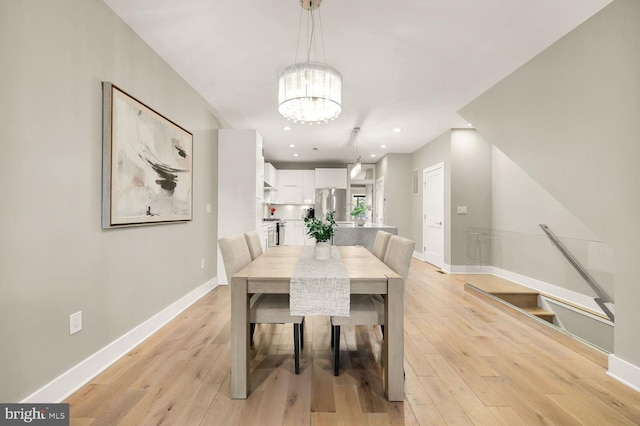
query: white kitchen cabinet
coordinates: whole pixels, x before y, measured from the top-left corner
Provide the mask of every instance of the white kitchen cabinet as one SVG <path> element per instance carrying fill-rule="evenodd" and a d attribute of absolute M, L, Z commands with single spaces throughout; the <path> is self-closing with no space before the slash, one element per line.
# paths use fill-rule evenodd
<path fill-rule="evenodd" d="M 277 203 L 278 201 L 278 192 L 277 188 L 268 187 L 264 187 L 264 197 L 263 202 L 266 203 Z"/>
<path fill-rule="evenodd" d="M 297 233 L 299 246 L 300 245 L 313 245 L 316 243 L 315 238 L 307 236 L 307 229 L 304 220 L 301 220 L 297 221 L 296 225 L 299 229 L 299 232 Z"/>
<path fill-rule="evenodd" d="M 262 138 L 256 130 L 227 129 L 218 129 L 218 237 L 223 237 L 255 230 L 261 235 L 261 241 L 264 237 L 262 230 L 262 223 L 264 187 L 264 159 L 262 153 Z M 218 251 L 217 267 L 219 282 L 224 284 L 228 283 L 220 251 Z"/>
<path fill-rule="evenodd" d="M 315 188 L 330 188 L 347 189 L 347 168 L 315 168 Z"/>
<path fill-rule="evenodd" d="M 285 239 L 284 240 L 284 245 L 299 245 L 298 238 L 296 238 L 296 231 L 295 220 L 284 220 L 285 229 L 284 230 Z"/>
<path fill-rule="evenodd" d="M 265 187 L 276 188 L 278 187 L 278 170 L 270 163 L 264 163 L 264 181 Z"/>
<path fill-rule="evenodd" d="M 305 204 L 315 204 L 315 170 L 302 170 L 302 202 Z"/>
<path fill-rule="evenodd" d="M 259 142 L 256 137 L 256 150 L 254 154 L 255 156 L 255 197 L 262 202 L 264 195 L 264 159 L 262 151 L 262 139 L 260 135 L 256 133 L 259 138 Z"/>
<path fill-rule="evenodd" d="M 306 235 L 306 226 L 303 220 L 285 220 L 285 245 L 306 245 L 315 244 L 315 239 L 311 238 Z"/>
<path fill-rule="evenodd" d="M 315 204 L 315 174 L 314 170 L 278 170 L 278 187 L 277 202 L 281 204 Z"/>
<path fill-rule="evenodd" d="M 278 171 L 271 163 L 264 163 L 264 191 L 263 191 L 265 203 L 274 203 L 278 202 L 278 182 L 279 178 Z"/>
<path fill-rule="evenodd" d="M 279 189 L 277 195 L 277 202 L 280 204 L 301 204 L 302 196 L 302 188 L 291 184 L 286 185 L 282 185 Z"/>
<path fill-rule="evenodd" d="M 292 204 L 301 204 L 303 199 L 303 190 L 302 183 L 303 175 L 302 170 L 279 170 L 278 187 L 278 193 L 277 197 L 278 203 L 285 204 L 287 203 Z"/>
<path fill-rule="evenodd" d="M 291 184 L 286 184 L 280 186 L 278 190 L 277 197 L 277 203 L 282 204 L 302 204 L 302 187 Z"/>
<path fill-rule="evenodd" d="M 277 226 L 275 222 L 263 222 L 262 229 L 261 238 L 262 246 L 264 251 L 268 250 L 271 247 L 275 245 L 276 235 L 276 226 Z"/>

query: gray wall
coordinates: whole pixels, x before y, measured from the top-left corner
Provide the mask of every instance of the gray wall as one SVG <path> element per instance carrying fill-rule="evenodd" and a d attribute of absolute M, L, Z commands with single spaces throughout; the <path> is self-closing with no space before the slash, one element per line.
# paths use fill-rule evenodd
<path fill-rule="evenodd" d="M 444 261 L 447 265 L 451 263 L 451 221 L 446 219 L 451 215 L 450 207 L 451 205 L 451 131 L 447 131 L 435 139 L 429 142 L 412 154 L 411 159 L 411 170 L 418 169 L 419 183 L 419 193 L 411 195 L 411 233 L 410 238 L 416 242 L 415 249 L 418 253 L 423 253 L 423 199 L 424 195 L 423 174 L 423 170 L 439 163 L 444 163 L 445 209 L 445 221 L 444 225 L 445 229 L 444 240 Z"/>
<path fill-rule="evenodd" d="M 205 203 L 211 203 L 216 212 L 217 119 L 212 108 L 142 41 L 100 0 L 62 0 L 54 1 L 12 0 L 0 2 L 0 105 L 0 126 L 3 130 L 0 178 L 3 183 L 3 200 L 0 212 L 0 295 L 0 401 L 9 402 L 20 400 L 216 275 L 216 214 L 205 214 Z M 194 134 L 193 222 L 110 230 L 101 230 L 101 142 L 102 94 L 100 81 L 109 80 Z M 83 310 L 83 330 L 69 337 L 69 314 Z M 200 258 L 208 260 L 205 269 L 200 269 Z"/>
<path fill-rule="evenodd" d="M 412 228 L 411 236 L 416 242 L 417 251 L 422 252 L 423 230 L 423 170 L 439 163 L 444 163 L 445 205 L 445 216 L 444 261 L 447 265 L 460 266 L 470 264 L 470 257 L 467 231 L 479 229 L 491 229 L 491 146 L 474 129 L 451 129 L 412 154 L 411 169 L 419 169 L 419 193 L 412 196 L 411 214 Z M 468 213 L 464 215 L 457 215 L 456 206 L 467 206 Z"/>
<path fill-rule="evenodd" d="M 637 326 L 640 322 L 640 289 L 636 279 L 640 275 L 639 256 L 640 227 L 636 215 L 640 208 L 640 170 L 637 163 L 640 157 L 637 124 L 640 113 L 640 54 L 640 2 L 633 0 L 617 0 L 462 109 L 461 114 L 475 125 L 484 138 L 494 144 L 573 214 L 582 223 L 611 246 L 615 254 L 616 303 L 615 352 L 616 356 L 640 367 L 640 341 L 637 337 Z"/>
<path fill-rule="evenodd" d="M 492 175 L 493 237 L 490 241 L 493 255 L 490 263 L 495 266 L 568 289 L 592 297 L 596 295 L 555 247 L 550 242 L 538 225 L 547 224 L 577 259 L 610 295 L 614 296 L 612 257 L 611 250 L 573 214 L 495 146 L 493 150 Z"/>
<path fill-rule="evenodd" d="M 492 198 L 491 177 L 491 144 L 487 143 L 474 129 L 454 129 L 451 133 L 451 213 L 450 217 L 451 225 L 451 266 L 469 265 L 475 254 L 469 244 L 469 230 L 491 228 L 491 202 Z M 468 214 L 457 214 L 457 206 L 466 206 Z"/>
<path fill-rule="evenodd" d="M 384 219 L 385 224 L 398 227 L 398 235 L 409 238 L 411 233 L 411 186 L 412 182 L 411 167 L 411 154 L 388 154 L 376 164 L 376 179 L 384 177 L 385 214 Z"/>

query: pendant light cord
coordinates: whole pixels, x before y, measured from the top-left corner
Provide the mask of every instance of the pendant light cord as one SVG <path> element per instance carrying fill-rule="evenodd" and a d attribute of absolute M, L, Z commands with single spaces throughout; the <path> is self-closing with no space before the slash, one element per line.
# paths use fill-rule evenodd
<path fill-rule="evenodd" d="M 300 8 L 299 26 L 297 36 L 296 47 L 294 60 L 293 64 L 297 63 L 298 52 L 299 48 L 299 41 L 300 37 L 301 25 L 302 18 L 303 8 Z"/>
<path fill-rule="evenodd" d="M 309 44 L 307 54 L 307 62 L 310 62 L 310 56 L 312 45 L 315 47 L 314 39 L 315 33 L 315 22 L 312 8 L 310 7 L 309 11 L 310 21 L 310 25 L 307 27 L 310 28 L 310 34 L 308 38 Z M 314 55 L 315 53 L 315 48 L 314 50 Z"/>
<path fill-rule="evenodd" d="M 307 52 L 307 63 L 310 62 L 311 51 L 313 45 L 314 57 L 314 61 L 317 61 L 317 50 L 315 32 L 315 22 L 313 9 L 310 4 L 307 16 L 307 33 L 306 38 L 308 43 Z M 322 62 L 326 65 L 326 57 L 323 31 L 321 15 L 319 9 L 317 7 L 321 39 Z M 301 7 L 300 12 L 298 32 L 297 36 L 294 63 L 298 63 L 298 54 L 302 21 L 303 7 Z"/>
<path fill-rule="evenodd" d="M 321 35 L 322 49 L 323 61 L 325 64 L 326 66 L 326 56 L 325 49 L 324 38 L 322 22 L 320 10 L 318 7 L 318 13 L 320 28 Z"/>
<path fill-rule="evenodd" d="M 358 156 L 358 149 L 357 134 L 355 137 L 355 144 L 356 158 L 356 162 L 355 164 L 354 162 L 354 167 L 356 163 L 357 164 Z"/>

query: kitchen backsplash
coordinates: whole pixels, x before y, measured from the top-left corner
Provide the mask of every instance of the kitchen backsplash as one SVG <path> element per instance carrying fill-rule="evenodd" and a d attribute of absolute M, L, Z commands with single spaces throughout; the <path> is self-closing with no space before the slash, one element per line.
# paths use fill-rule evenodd
<path fill-rule="evenodd" d="M 289 204 L 264 203 L 263 208 L 263 217 L 266 218 L 271 217 L 275 218 L 288 219 L 303 219 L 306 215 L 309 208 L 314 207 L 313 204 L 304 205 L 294 204 Z M 270 208 L 275 208 L 275 211 L 273 215 L 270 214 Z"/>

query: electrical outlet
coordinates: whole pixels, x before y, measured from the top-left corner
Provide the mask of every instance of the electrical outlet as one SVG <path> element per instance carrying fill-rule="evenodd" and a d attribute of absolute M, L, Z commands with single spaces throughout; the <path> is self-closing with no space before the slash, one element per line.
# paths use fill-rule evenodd
<path fill-rule="evenodd" d="M 203 257 L 201 260 L 201 269 L 204 269 L 205 267 L 205 260 Z"/>
<path fill-rule="evenodd" d="M 77 312 L 70 315 L 70 335 L 72 335 L 76 333 L 82 329 L 82 311 Z"/>
<path fill-rule="evenodd" d="M 206 206 L 206 212 L 207 214 L 211 213 L 212 209 L 212 208 L 210 203 L 207 203 Z"/>

